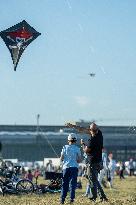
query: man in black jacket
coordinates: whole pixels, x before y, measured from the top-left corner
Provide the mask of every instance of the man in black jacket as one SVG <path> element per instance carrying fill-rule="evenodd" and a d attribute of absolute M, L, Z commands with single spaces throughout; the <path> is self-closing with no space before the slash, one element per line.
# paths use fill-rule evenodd
<path fill-rule="evenodd" d="M 87 173 L 89 182 L 91 189 L 91 190 L 93 197 L 89 200 L 95 201 L 97 197 L 97 189 L 99 192 L 100 198 L 102 201 L 106 201 L 108 200 L 98 180 L 98 174 L 103 167 L 102 166 L 102 156 L 103 140 L 103 136 L 101 131 L 100 131 L 95 123 L 92 123 L 89 128 L 80 127 L 76 126 L 72 126 L 80 132 L 85 133 L 89 135 L 88 143 L 86 144 L 82 139 L 81 142 L 83 150 L 87 155 L 87 162 L 88 160 L 87 167 Z M 69 126 L 70 128 L 70 124 L 68 124 Z"/>

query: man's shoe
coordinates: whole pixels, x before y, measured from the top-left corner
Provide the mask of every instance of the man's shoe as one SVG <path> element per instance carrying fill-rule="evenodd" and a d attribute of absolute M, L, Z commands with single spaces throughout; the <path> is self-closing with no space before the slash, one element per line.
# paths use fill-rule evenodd
<path fill-rule="evenodd" d="M 97 201 L 95 200 L 97 199 L 92 197 L 90 198 L 89 199 L 93 202 Z"/>
<path fill-rule="evenodd" d="M 74 201 L 72 198 L 70 201 L 70 203 L 71 205 Z"/>
<path fill-rule="evenodd" d="M 101 202 L 108 202 L 108 199 L 105 197 L 100 198 L 101 200 Z"/>

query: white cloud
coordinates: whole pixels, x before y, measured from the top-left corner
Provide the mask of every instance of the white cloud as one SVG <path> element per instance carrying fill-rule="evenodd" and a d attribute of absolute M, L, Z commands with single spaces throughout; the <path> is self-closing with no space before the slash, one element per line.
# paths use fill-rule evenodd
<path fill-rule="evenodd" d="M 77 104 L 83 107 L 88 105 L 89 103 L 89 99 L 85 96 L 76 96 L 74 97 Z"/>

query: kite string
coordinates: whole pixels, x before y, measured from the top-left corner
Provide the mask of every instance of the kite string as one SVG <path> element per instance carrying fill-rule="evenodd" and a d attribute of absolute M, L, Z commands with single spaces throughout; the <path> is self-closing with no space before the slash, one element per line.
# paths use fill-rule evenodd
<path fill-rule="evenodd" d="M 57 157 L 58 158 L 60 158 L 52 145 L 47 136 L 48 135 L 42 134 L 44 133 L 40 127 L 39 126 L 39 130 L 43 133 L 41 134 L 46 138 L 47 142 L 50 146 L 52 150 Z"/>

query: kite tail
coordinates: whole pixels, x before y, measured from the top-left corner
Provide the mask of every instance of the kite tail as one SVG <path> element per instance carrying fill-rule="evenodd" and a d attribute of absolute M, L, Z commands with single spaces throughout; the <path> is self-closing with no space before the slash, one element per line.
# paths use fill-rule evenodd
<path fill-rule="evenodd" d="M 16 71 L 16 66 L 14 66 L 14 71 Z"/>

